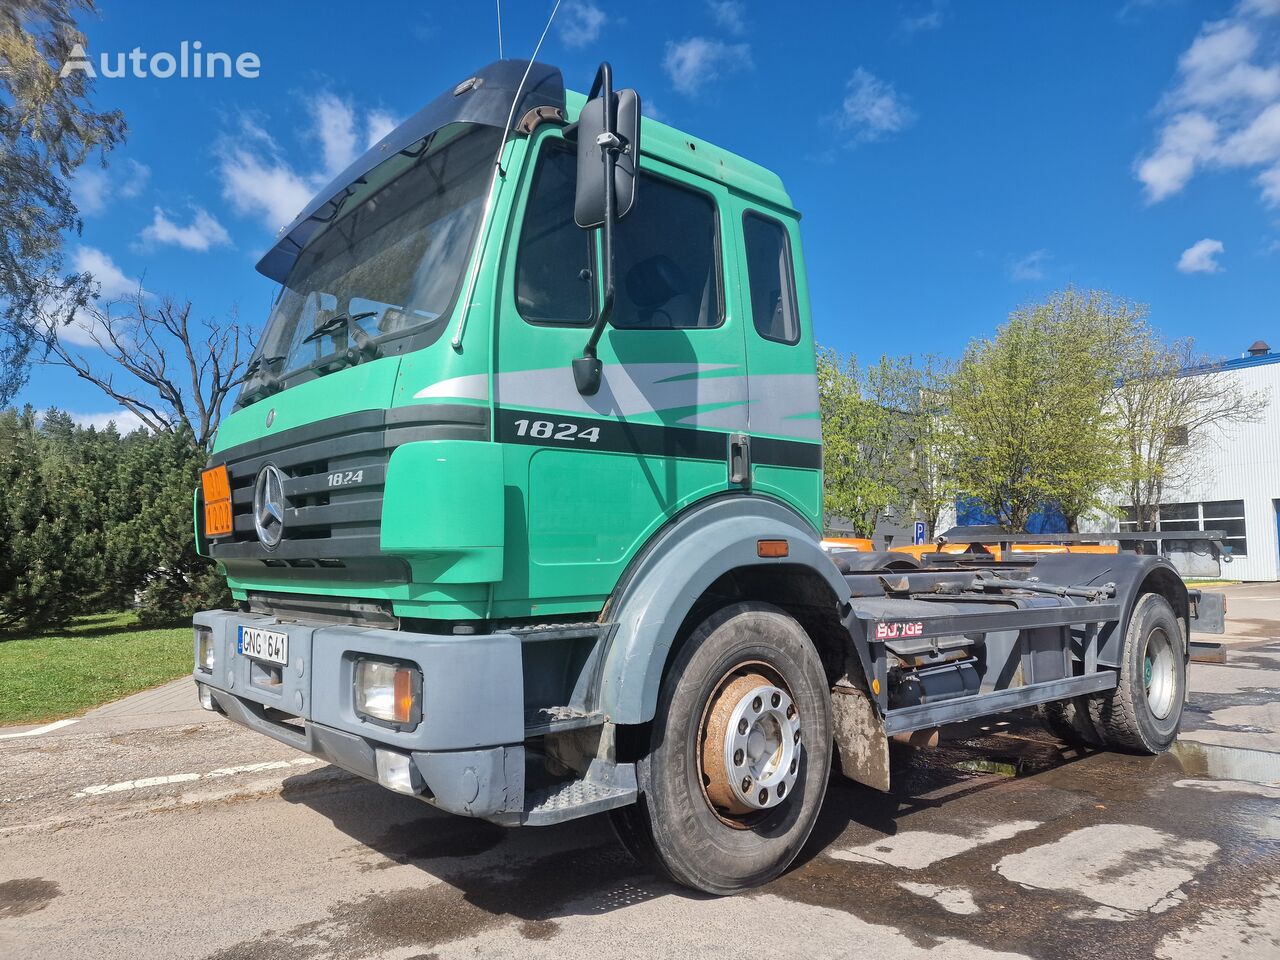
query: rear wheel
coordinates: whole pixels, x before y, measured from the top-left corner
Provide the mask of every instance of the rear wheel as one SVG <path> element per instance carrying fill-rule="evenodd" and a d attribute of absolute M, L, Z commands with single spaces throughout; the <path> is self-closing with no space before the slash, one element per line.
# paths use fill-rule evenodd
<path fill-rule="evenodd" d="M 1076 697 L 1066 700 L 1041 704 L 1037 709 L 1037 714 L 1043 727 L 1054 736 L 1068 744 L 1081 747 L 1098 747 L 1104 745 L 1094 726 L 1089 711 L 1087 697 Z"/>
<path fill-rule="evenodd" d="M 1107 747 L 1153 754 L 1167 750 L 1177 738 L 1186 692 L 1186 646 L 1180 623 L 1168 601 L 1160 594 L 1143 594 L 1136 603 L 1129 623 L 1118 684 L 1112 691 L 1089 698 L 1090 718 Z"/>
<path fill-rule="evenodd" d="M 783 611 L 766 604 L 741 602 L 713 614 L 689 636 L 663 682 L 648 749 L 637 770 L 641 795 L 637 804 L 614 813 L 615 826 L 626 847 L 656 870 L 677 882 L 713 894 L 731 894 L 772 880 L 790 864 L 814 827 L 830 773 L 832 738 L 828 684 L 819 656 L 801 626 Z"/>

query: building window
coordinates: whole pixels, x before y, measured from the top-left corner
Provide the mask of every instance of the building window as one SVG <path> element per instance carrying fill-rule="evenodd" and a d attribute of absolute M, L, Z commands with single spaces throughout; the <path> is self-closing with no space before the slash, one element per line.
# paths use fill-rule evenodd
<path fill-rule="evenodd" d="M 1185 426 L 1175 426 L 1168 429 L 1166 433 L 1166 441 L 1168 446 L 1186 446 L 1188 443 L 1188 428 Z"/>
<path fill-rule="evenodd" d="M 1164 504 L 1160 506 L 1157 527 L 1160 532 L 1205 531 L 1219 530 L 1224 532 L 1223 543 L 1230 547 L 1233 556 L 1242 557 L 1247 556 L 1246 526 L 1243 500 L 1218 501 Z M 1139 528 L 1135 509 L 1131 507 L 1122 507 L 1123 517 L 1119 525 L 1121 532 L 1137 532 Z"/>
<path fill-rule="evenodd" d="M 610 322 L 618 329 L 692 329 L 718 326 L 722 319 L 717 220 L 715 203 L 708 194 L 642 173 L 641 198 L 627 218 L 618 224 L 614 236 L 618 282 L 616 305 Z"/>
<path fill-rule="evenodd" d="M 754 213 L 746 213 L 743 218 L 744 236 L 751 309 L 756 330 L 763 338 L 786 344 L 796 344 L 799 339 L 799 327 L 789 242 L 786 230 L 780 222 Z"/>

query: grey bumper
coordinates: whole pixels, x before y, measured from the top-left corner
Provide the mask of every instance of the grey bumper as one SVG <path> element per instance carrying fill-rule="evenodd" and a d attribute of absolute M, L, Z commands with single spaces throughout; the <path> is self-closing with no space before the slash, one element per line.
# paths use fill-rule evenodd
<path fill-rule="evenodd" d="M 519 640 L 504 634 L 453 637 L 324 624 L 278 621 L 270 617 L 224 611 L 198 612 L 193 622 L 213 632 L 215 650 L 213 671 L 195 670 L 194 679 L 207 687 L 218 707 L 232 720 L 363 777 L 387 784 L 379 775 L 379 753 L 410 758 L 414 795 L 452 813 L 518 823 L 525 802 L 523 682 Z M 396 729 L 363 719 L 354 711 L 352 681 L 355 661 L 364 655 L 416 663 L 422 674 L 422 720 L 412 728 Z M 261 626 L 289 636 L 288 664 L 276 672 L 264 672 L 260 664 L 236 653 L 238 626 Z"/>

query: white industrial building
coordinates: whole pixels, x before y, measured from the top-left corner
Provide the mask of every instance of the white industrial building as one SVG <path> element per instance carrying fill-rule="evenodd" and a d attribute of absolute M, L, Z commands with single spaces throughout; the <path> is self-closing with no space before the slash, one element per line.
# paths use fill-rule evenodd
<path fill-rule="evenodd" d="M 1160 531 L 1223 530 L 1229 534 L 1224 542 L 1232 548 L 1233 560 L 1220 568 L 1223 577 L 1235 580 L 1262 581 L 1280 580 L 1280 355 L 1259 340 L 1244 356 L 1212 367 L 1209 372 L 1218 377 L 1231 377 L 1244 392 L 1264 394 L 1268 401 L 1257 422 L 1212 426 L 1191 434 L 1186 440 L 1195 446 L 1193 476 L 1175 489 L 1166 489 L 1160 513 Z"/>

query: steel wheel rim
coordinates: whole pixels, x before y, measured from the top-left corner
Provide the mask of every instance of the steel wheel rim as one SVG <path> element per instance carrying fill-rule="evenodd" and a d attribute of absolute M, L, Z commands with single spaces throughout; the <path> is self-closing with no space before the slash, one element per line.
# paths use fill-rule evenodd
<path fill-rule="evenodd" d="M 1167 632 L 1161 628 L 1155 628 L 1148 637 L 1143 657 L 1143 677 L 1148 707 L 1157 719 L 1166 719 L 1173 709 L 1176 695 L 1176 659 L 1174 649 Z"/>
<path fill-rule="evenodd" d="M 799 776 L 801 755 L 801 716 L 784 682 L 766 664 L 740 664 L 723 677 L 707 700 L 698 732 L 698 766 L 704 797 L 716 816 L 732 826 L 745 827 L 750 821 L 789 802 Z"/>

